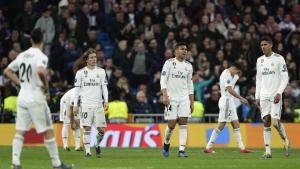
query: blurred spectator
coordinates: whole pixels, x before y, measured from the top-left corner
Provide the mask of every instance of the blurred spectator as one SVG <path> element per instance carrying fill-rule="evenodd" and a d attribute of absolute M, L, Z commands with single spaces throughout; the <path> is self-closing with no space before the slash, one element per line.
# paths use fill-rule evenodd
<path fill-rule="evenodd" d="M 35 24 L 34 28 L 40 28 L 42 31 L 44 35 L 44 50 L 43 50 L 45 54 L 49 57 L 50 55 L 50 51 L 51 45 L 55 35 L 55 27 L 54 22 L 51 16 L 52 9 L 50 5 L 49 6 L 48 6 L 42 11 L 42 15 L 37 21 Z"/>
<path fill-rule="evenodd" d="M 128 110 L 127 103 L 124 101 L 120 100 L 120 98 L 115 98 L 114 100 L 109 102 L 108 115 L 109 123 L 127 123 L 128 115 Z"/>
<path fill-rule="evenodd" d="M 153 110 L 151 106 L 148 102 L 145 94 L 143 91 L 139 91 L 136 96 L 137 102 L 133 104 L 133 109 L 132 113 L 135 114 L 148 114 L 153 113 Z"/>
<path fill-rule="evenodd" d="M 203 121 L 204 113 L 204 105 L 199 101 L 195 101 L 194 104 L 194 110 L 191 115 L 192 116 L 188 118 L 188 122 L 194 123 L 198 123 Z"/>
<path fill-rule="evenodd" d="M 87 34 L 88 29 L 90 25 L 88 15 L 89 17 L 89 7 L 86 3 L 81 6 L 81 12 L 80 10 L 77 16 L 76 30 L 75 35 L 77 40 L 80 45 L 86 40 Z"/>
<path fill-rule="evenodd" d="M 20 33 L 21 37 L 21 44 L 23 51 L 31 46 L 30 39 L 30 34 L 34 27 L 35 23 L 38 18 L 38 14 L 37 12 L 33 10 L 33 4 L 32 0 L 25 0 L 24 3 L 24 7 L 22 11 L 23 12 L 18 13 L 14 21 L 14 24 L 16 28 Z"/>
<path fill-rule="evenodd" d="M 150 71 L 151 73 L 152 68 L 153 58 L 150 58 L 150 57 L 145 48 L 145 46 L 143 42 L 140 42 L 137 47 L 137 51 L 133 53 L 130 59 L 131 75 L 131 79 L 130 77 L 132 87 L 136 87 L 141 84 L 146 84 L 148 81 Z"/>
<path fill-rule="evenodd" d="M 247 95 L 251 101 L 253 95 L 257 58 L 262 55 L 259 42 L 261 36 L 266 35 L 273 37 L 273 50 L 285 57 L 290 79 L 290 84 L 287 88 L 284 112 L 297 112 L 300 105 L 299 87 L 300 71 L 300 5 L 295 1 L 246 1 L 238 0 L 228 1 L 224 0 L 210 1 L 181 0 L 163 1 L 159 0 L 147 1 L 114 1 L 72 0 L 40 1 L 27 0 L 18 2 L 13 6 L 0 6 L 0 50 L 1 70 L 19 54 L 30 46 L 29 34 L 35 25 L 44 31 L 46 43 L 45 50 L 49 57 L 49 85 L 52 89 L 52 109 L 56 111 L 56 104 L 60 97 L 60 93 L 73 85 L 74 73 L 85 65 L 80 56 L 83 51 L 90 47 L 95 48 L 97 52 L 97 66 L 105 68 L 109 83 L 109 95 L 110 101 L 118 95 L 128 104 L 129 113 L 137 101 L 134 97 L 139 85 L 147 89 L 146 99 L 155 105 L 151 112 L 162 113 L 163 107 L 160 103 L 160 72 L 165 61 L 173 57 L 174 45 L 181 40 L 188 43 L 189 51 L 186 58 L 193 66 L 195 74 L 195 98 L 202 101 L 206 113 L 217 113 L 218 83 L 213 78 L 218 78 L 223 70 L 229 67 L 231 63 L 236 62 L 243 67 L 238 84 L 241 95 Z M 240 119 L 246 122 L 255 122 L 260 121 L 260 115 L 256 106 L 239 106 L 242 117 Z M 3 75 L 0 79 L 1 93 L 1 99 L 17 91 L 17 87 L 12 85 Z M 292 117 L 288 115 L 287 121 L 293 121 Z"/>

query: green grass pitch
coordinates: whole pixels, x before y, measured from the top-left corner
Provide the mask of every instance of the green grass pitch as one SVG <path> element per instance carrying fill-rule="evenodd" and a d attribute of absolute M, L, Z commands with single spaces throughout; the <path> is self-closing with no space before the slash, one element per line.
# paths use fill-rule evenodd
<path fill-rule="evenodd" d="M 60 148 L 59 150 L 62 161 L 74 164 L 74 169 L 199 169 L 271 169 L 300 169 L 300 149 L 293 149 L 290 157 L 283 157 L 283 149 L 273 149 L 272 151 L 273 159 L 260 159 L 260 157 L 264 151 L 263 149 L 254 149 L 256 153 L 250 154 L 243 154 L 239 153 L 238 149 L 226 148 L 216 148 L 217 154 L 204 154 L 200 148 L 187 148 L 186 150 L 189 156 L 188 158 L 177 158 L 177 148 L 171 148 L 170 157 L 166 158 L 162 156 L 161 149 L 157 148 L 102 148 L 102 158 L 97 158 L 94 156 L 90 158 L 84 157 L 84 152 L 77 152 L 73 150 L 69 152 L 64 151 Z M 24 147 L 22 154 L 21 161 L 24 169 L 52 169 L 49 157 L 45 147 Z M 0 146 L 0 169 L 9 169 L 11 164 L 11 147 Z M 92 150 L 93 156 L 95 153 L 94 148 Z"/>

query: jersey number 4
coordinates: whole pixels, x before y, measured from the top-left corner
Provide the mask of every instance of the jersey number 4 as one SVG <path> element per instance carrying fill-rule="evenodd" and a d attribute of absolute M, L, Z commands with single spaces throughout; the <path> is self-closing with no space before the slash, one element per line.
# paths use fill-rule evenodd
<path fill-rule="evenodd" d="M 28 83 L 30 82 L 30 78 L 32 74 L 32 69 L 30 64 L 28 65 L 24 64 L 26 63 L 21 63 L 20 68 L 20 81 L 23 83 L 26 79 Z"/>

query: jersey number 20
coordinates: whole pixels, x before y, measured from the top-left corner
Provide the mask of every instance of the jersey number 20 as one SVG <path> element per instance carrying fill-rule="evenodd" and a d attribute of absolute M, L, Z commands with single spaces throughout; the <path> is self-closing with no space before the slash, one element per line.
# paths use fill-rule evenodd
<path fill-rule="evenodd" d="M 27 67 L 25 63 L 21 63 L 20 68 L 20 81 L 23 83 L 26 79 L 28 83 L 30 82 L 30 78 L 32 74 L 32 69 L 30 63 Z"/>

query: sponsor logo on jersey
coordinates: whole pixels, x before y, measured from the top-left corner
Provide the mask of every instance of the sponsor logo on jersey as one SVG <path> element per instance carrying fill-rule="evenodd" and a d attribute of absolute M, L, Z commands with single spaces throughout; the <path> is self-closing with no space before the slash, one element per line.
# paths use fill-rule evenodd
<path fill-rule="evenodd" d="M 172 78 L 178 78 L 185 79 L 186 77 L 183 72 L 179 71 L 178 70 L 178 74 L 172 74 Z"/>
<path fill-rule="evenodd" d="M 270 70 L 270 69 L 265 67 L 263 70 L 262 75 L 269 75 L 276 74 L 275 71 Z"/>

